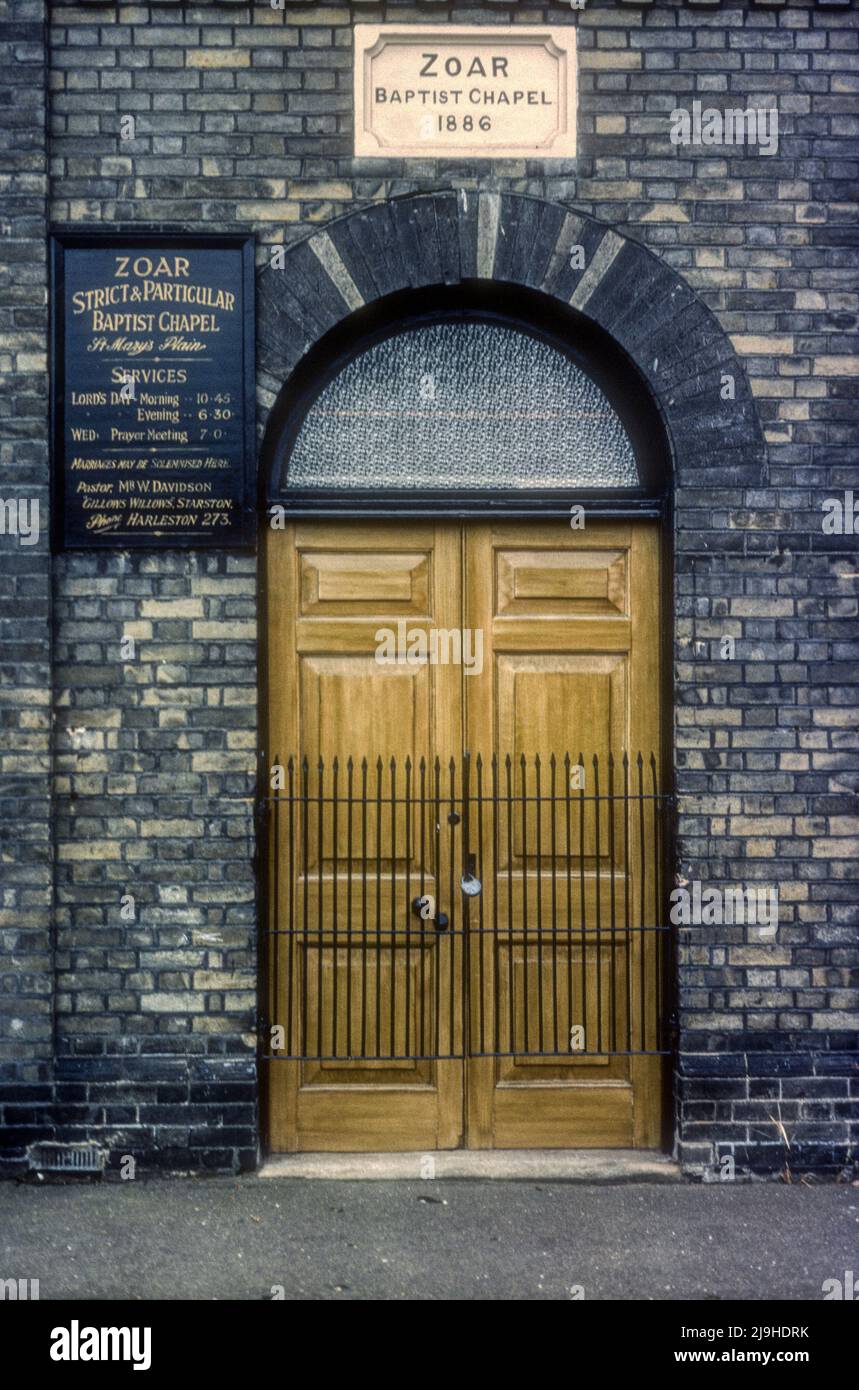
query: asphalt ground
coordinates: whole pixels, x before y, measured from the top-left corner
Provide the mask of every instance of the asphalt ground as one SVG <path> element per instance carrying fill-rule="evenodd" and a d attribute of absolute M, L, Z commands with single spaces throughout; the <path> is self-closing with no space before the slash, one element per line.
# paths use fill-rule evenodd
<path fill-rule="evenodd" d="M 38 1279 L 40 1300 L 510 1300 L 824 1300 L 826 1281 L 859 1276 L 859 1187 L 843 1184 L 590 1184 L 527 1180 L 327 1181 L 246 1177 L 87 1183 L 0 1183 L 0 1279 Z"/>

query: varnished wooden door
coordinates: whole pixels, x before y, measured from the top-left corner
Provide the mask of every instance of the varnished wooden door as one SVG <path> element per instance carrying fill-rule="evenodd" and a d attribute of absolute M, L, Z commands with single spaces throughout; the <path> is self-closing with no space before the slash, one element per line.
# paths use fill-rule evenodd
<path fill-rule="evenodd" d="M 269 1008 L 270 1021 L 286 1029 L 287 1052 L 304 1060 L 273 1059 L 269 1063 L 269 1143 L 275 1151 L 357 1151 L 450 1148 L 462 1144 L 464 1081 L 459 1011 L 445 1006 L 462 992 L 462 956 L 410 912 L 410 899 L 420 891 L 441 903 L 450 892 L 452 835 L 427 833 L 423 846 L 400 805 L 390 808 L 393 757 L 400 780 L 392 789 L 402 797 L 405 760 L 445 763 L 462 750 L 462 672 L 455 665 L 379 664 L 377 631 L 406 623 L 408 633 L 461 627 L 461 538 L 458 530 L 427 525 L 299 524 L 268 537 L 267 600 L 269 619 L 269 746 L 272 761 L 298 756 L 292 774 L 297 804 L 292 820 L 279 815 L 269 852 L 279 867 L 269 878 L 283 932 L 276 940 Z M 344 811 L 333 825 L 332 768 L 337 758 L 340 797 L 347 795 L 348 761 L 352 758 L 352 824 Z M 458 1054 L 455 1060 L 414 1055 L 418 1052 Z M 375 1054 L 392 1060 L 343 1060 Z"/>
<path fill-rule="evenodd" d="M 644 990 L 656 988 L 654 936 L 627 929 L 641 896 L 642 875 L 649 872 L 624 791 L 623 750 L 634 754 L 628 785 L 637 790 L 636 755 L 660 748 L 659 550 L 656 524 L 590 524 L 578 532 L 562 526 L 476 525 L 465 536 L 464 589 L 466 624 L 484 632 L 484 675 L 467 686 L 466 744 L 486 762 L 501 755 L 498 792 L 502 805 L 497 846 L 483 845 L 482 932 L 471 949 L 471 1056 L 468 1063 L 466 1140 L 471 1147 L 653 1147 L 660 1138 L 662 1058 L 629 1054 L 630 1045 L 656 1047 L 654 1028 L 641 1025 Z M 575 792 L 566 800 L 567 752 L 574 768 L 583 756 Z M 566 858 L 574 863 L 575 875 L 557 870 Z M 503 759 L 513 758 L 508 786 Z M 507 825 L 504 802 L 515 806 Z M 507 1055 L 474 1056 L 490 1049 Z"/>
<path fill-rule="evenodd" d="M 659 550 L 656 524 L 589 524 L 582 532 L 560 525 L 299 523 L 268 537 L 269 759 L 307 756 L 308 769 L 293 768 L 294 786 L 321 809 L 318 826 L 306 815 L 304 836 L 283 817 L 275 828 L 272 851 L 281 868 L 271 881 L 280 920 L 302 928 L 276 938 L 269 1015 L 289 1028 L 289 1051 L 304 1058 L 269 1063 L 269 1140 L 273 1150 L 420 1150 L 451 1147 L 647 1147 L 659 1142 L 662 1060 L 633 1052 L 621 1024 L 642 1012 L 643 992 L 653 978 L 651 937 L 607 930 L 623 918 L 646 872 L 621 809 L 612 809 L 610 831 L 584 803 L 573 803 L 572 834 L 580 840 L 578 884 L 546 871 L 548 856 L 569 858 L 570 824 L 538 825 L 534 758 L 541 759 L 542 789 L 569 769 L 549 758 L 585 754 L 585 787 L 593 793 L 589 762 L 596 753 L 605 778 L 609 752 L 658 750 L 660 733 Z M 449 833 L 439 810 L 436 841 L 422 847 L 398 810 L 373 804 L 377 763 L 457 760 L 481 754 L 486 780 L 495 754 L 498 801 L 520 808 L 479 849 L 480 898 L 451 901 L 464 869 L 462 826 Z M 466 629 L 482 635 L 482 671 L 467 674 L 461 664 L 378 664 L 378 632 L 402 622 L 409 632 Z M 327 789 L 314 781 L 317 762 L 338 760 L 341 795 L 351 756 L 354 794 L 370 802 L 362 849 L 355 825 L 331 824 Z M 343 949 L 350 922 L 373 920 L 360 896 L 374 844 L 389 847 L 371 863 L 372 890 L 385 905 L 375 921 L 397 924 L 380 951 Z M 420 887 L 468 928 L 466 937 L 399 930 L 408 921 L 418 859 L 426 871 Z M 390 1060 L 346 1060 L 380 1037 L 390 1023 Z M 418 1047 L 426 1018 L 442 1019 L 432 1047 Z M 582 1030 L 587 1050 L 571 1054 L 566 1043 L 571 1023 Z M 361 1024 L 351 1001 L 360 997 L 371 1018 Z M 566 947 L 558 948 L 557 923 L 567 925 Z M 362 789 L 359 768 L 363 757 L 370 763 Z"/>

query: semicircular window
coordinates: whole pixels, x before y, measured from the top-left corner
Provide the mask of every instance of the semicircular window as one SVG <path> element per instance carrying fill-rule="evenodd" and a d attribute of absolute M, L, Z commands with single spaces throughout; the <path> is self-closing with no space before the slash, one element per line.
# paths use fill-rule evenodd
<path fill-rule="evenodd" d="M 640 480 L 632 445 L 619 416 L 601 388 L 563 352 L 523 331 L 495 323 L 457 319 L 402 330 L 361 351 L 327 383 L 306 412 L 291 450 L 284 482 L 287 489 L 427 489 L 636 488 Z"/>

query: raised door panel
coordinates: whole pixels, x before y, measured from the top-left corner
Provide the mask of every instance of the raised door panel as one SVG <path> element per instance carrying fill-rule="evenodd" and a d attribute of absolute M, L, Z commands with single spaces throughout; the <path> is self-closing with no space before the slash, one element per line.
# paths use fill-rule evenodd
<path fill-rule="evenodd" d="M 579 551 L 557 550 L 499 550 L 496 557 L 497 611 L 498 617 L 529 616 L 540 617 L 586 615 L 626 615 L 628 602 L 627 557 L 625 550 L 583 549 Z"/>

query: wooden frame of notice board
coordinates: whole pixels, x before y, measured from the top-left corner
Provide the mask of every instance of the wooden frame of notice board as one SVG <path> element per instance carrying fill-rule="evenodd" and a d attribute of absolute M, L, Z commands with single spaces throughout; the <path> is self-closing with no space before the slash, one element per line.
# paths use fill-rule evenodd
<path fill-rule="evenodd" d="M 254 237 L 250 235 L 162 232 L 148 228 L 119 229 L 55 229 L 50 243 L 51 359 L 52 543 L 55 550 L 83 549 L 246 548 L 256 542 Z"/>

